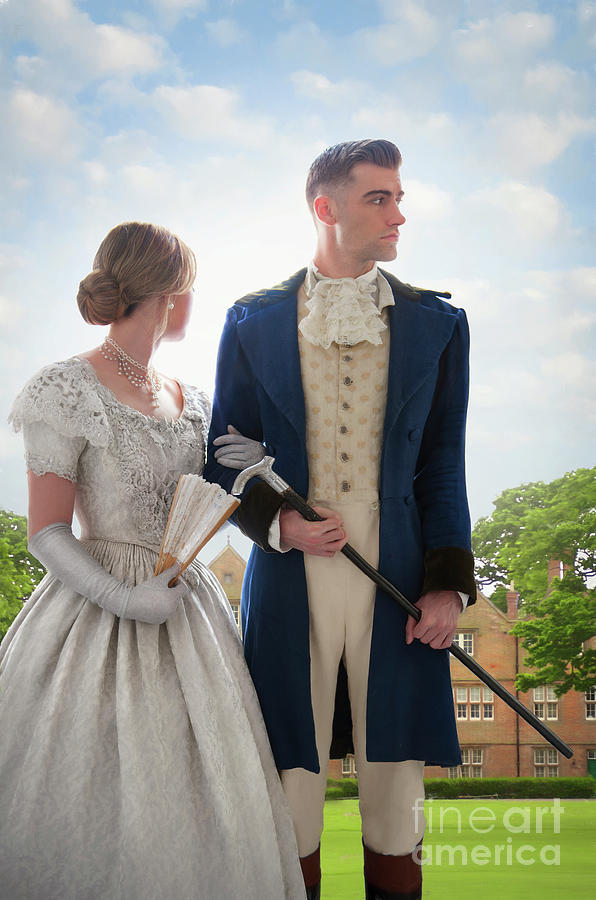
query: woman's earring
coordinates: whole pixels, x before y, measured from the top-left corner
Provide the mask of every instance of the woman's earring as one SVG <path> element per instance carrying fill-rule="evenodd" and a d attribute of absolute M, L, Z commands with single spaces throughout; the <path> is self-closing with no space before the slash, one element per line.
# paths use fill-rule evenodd
<path fill-rule="evenodd" d="M 174 304 L 173 302 L 169 302 L 168 307 L 170 310 L 174 308 Z"/>

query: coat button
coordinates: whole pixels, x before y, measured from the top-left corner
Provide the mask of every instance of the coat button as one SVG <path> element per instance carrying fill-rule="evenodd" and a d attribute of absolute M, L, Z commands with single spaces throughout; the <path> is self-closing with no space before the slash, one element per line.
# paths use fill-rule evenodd
<path fill-rule="evenodd" d="M 341 489 L 343 492 L 347 492 L 351 490 L 351 486 L 349 482 L 344 480 L 341 484 Z"/>
<path fill-rule="evenodd" d="M 420 433 L 420 428 L 417 426 L 415 427 L 409 431 L 408 437 L 411 442 L 415 441 L 418 437 Z"/>
<path fill-rule="evenodd" d="M 349 460 L 349 456 L 346 452 L 342 452 L 340 455 L 340 459 L 345 462 Z"/>
<path fill-rule="evenodd" d="M 409 506 L 410 505 L 414 502 L 414 494 L 410 494 L 404 497 L 404 503 Z"/>
<path fill-rule="evenodd" d="M 343 356 L 343 360 L 344 362 L 348 362 L 352 361 L 352 356 L 351 356 L 347 354 Z"/>
<path fill-rule="evenodd" d="M 348 430 L 347 426 L 343 425 L 341 425 L 339 429 L 339 430 L 341 434 L 345 434 L 349 431 Z"/>
<path fill-rule="evenodd" d="M 342 401 L 342 409 L 346 410 L 350 409 L 350 406 L 348 402 L 344 401 L 343 403 Z"/>
<path fill-rule="evenodd" d="M 351 377 L 347 376 L 345 378 L 344 376 L 343 383 L 346 385 L 352 385 L 353 381 Z"/>

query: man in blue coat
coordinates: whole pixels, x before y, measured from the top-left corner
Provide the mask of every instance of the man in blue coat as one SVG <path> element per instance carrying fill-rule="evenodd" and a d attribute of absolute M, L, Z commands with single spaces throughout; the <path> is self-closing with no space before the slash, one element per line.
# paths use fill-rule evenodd
<path fill-rule="evenodd" d="M 230 489 L 236 473 L 225 466 L 233 435 L 222 439 L 229 426 L 264 444 L 277 472 L 325 516 L 323 523 L 306 522 L 263 482 L 248 483 L 236 521 L 254 543 L 243 586 L 242 613 L 246 658 L 258 693 L 274 753 L 294 819 L 308 898 L 320 897 L 319 849 L 328 759 L 354 749 L 358 774 L 367 900 L 421 897 L 420 844 L 425 824 L 421 811 L 423 764 L 456 765 L 460 762 L 447 655 L 462 607 L 475 596 L 464 466 L 465 425 L 468 390 L 468 332 L 465 314 L 436 293 L 403 284 L 376 264 L 395 258 L 403 217 L 399 150 L 387 140 L 366 140 L 339 144 L 323 152 L 311 165 L 305 190 L 318 235 L 314 260 L 282 285 L 244 297 L 229 310 L 220 345 L 207 475 Z M 417 625 L 338 552 L 347 540 L 423 610 Z"/>

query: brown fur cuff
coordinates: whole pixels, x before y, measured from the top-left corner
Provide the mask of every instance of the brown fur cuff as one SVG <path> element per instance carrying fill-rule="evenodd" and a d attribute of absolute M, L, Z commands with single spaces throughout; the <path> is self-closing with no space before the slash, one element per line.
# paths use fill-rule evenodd
<path fill-rule="evenodd" d="M 476 601 L 476 586 L 474 576 L 474 557 L 470 550 L 458 547 L 444 547 L 428 550 L 425 555 L 425 576 L 421 594 L 432 591 L 449 590 L 460 591 L 469 595 L 468 606 Z"/>
<path fill-rule="evenodd" d="M 268 544 L 268 535 L 271 522 L 284 501 L 283 497 L 263 481 L 255 481 L 245 492 L 242 498 L 241 504 L 236 513 L 236 521 L 242 532 L 266 552 L 277 552 Z"/>

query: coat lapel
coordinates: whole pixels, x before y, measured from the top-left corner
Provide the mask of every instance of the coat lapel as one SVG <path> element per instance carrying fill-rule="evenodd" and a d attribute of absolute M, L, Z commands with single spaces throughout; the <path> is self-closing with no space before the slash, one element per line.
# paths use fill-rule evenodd
<path fill-rule="evenodd" d="M 387 273 L 382 273 L 388 278 L 393 290 L 395 306 L 388 308 L 390 335 L 390 356 L 387 400 L 384 431 L 385 446 L 388 434 L 395 424 L 404 406 L 434 369 L 454 329 L 456 317 L 454 313 L 427 306 L 421 300 L 421 293 L 398 281 Z"/>
<path fill-rule="evenodd" d="M 284 415 L 295 429 L 301 442 L 305 442 L 305 406 L 298 343 L 297 320 L 297 292 L 306 272 L 304 268 L 281 286 L 265 293 L 257 310 L 238 324 L 239 337 L 253 372 L 272 401 Z"/>

